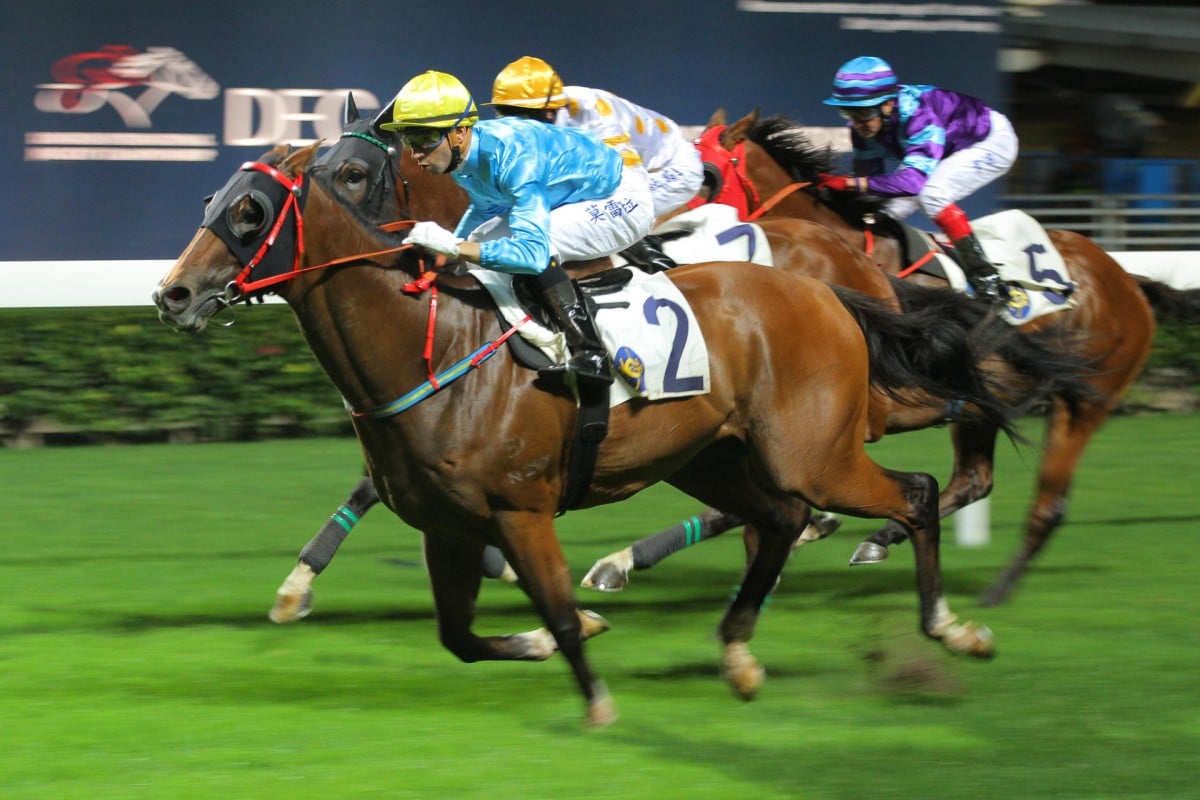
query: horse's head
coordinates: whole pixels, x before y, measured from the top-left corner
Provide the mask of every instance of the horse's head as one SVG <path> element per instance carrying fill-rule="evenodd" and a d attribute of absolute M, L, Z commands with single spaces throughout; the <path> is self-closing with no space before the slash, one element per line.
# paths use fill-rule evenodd
<path fill-rule="evenodd" d="M 742 140 L 727 136 L 726 114 L 724 109 L 718 109 L 711 117 L 700 137 L 694 143 L 700 155 L 704 172 L 704 184 L 708 191 L 706 199 L 693 201 L 688 207 L 693 207 L 703 202 L 724 204 L 736 207 L 740 219 L 746 219 L 757 202 L 757 190 L 746 174 L 744 163 L 744 145 Z"/>
<path fill-rule="evenodd" d="M 330 170 L 329 186 L 336 197 L 379 225 L 403 218 L 432 220 L 449 229 L 455 228 L 469 202 L 465 193 L 449 175 L 431 175 L 420 169 L 408 150 L 399 147 L 392 137 L 375 129 L 373 120 L 361 119 L 351 92 L 344 106 L 343 130 L 340 139 L 319 158 L 316 165 Z"/>
<path fill-rule="evenodd" d="M 293 152 L 285 147 L 276 148 L 259 161 L 245 163 L 208 202 L 201 227 L 152 295 L 162 321 L 185 331 L 200 332 L 211 317 L 233 303 L 260 294 L 299 267 L 303 251 L 301 218 L 308 188 L 303 176 L 320 143 Z"/>
<path fill-rule="evenodd" d="M 873 197 L 860 197 L 844 193 L 820 193 L 814 187 L 820 175 L 834 170 L 835 155 L 831 146 L 816 144 L 802 125 L 781 115 L 760 118 L 760 110 L 756 109 L 735 122 L 725 125 L 723 110 L 714 115 L 701 141 L 708 139 L 713 156 L 708 155 L 704 146 L 699 144 L 703 160 L 719 163 L 723 151 L 725 162 L 722 166 L 725 176 L 736 178 L 752 211 L 761 203 L 773 203 L 771 215 L 793 217 L 833 225 L 848 224 L 860 231 L 864 225 L 864 217 L 877 210 L 881 200 Z M 791 191 L 792 184 L 806 184 L 800 191 Z"/>
<path fill-rule="evenodd" d="M 329 185 L 333 194 L 346 205 L 358 209 L 369 218 L 381 222 L 391 221 L 398 218 L 407 202 L 407 182 L 399 177 L 398 164 L 400 156 L 399 149 L 386 135 L 382 136 L 373 129 L 372 121 L 360 117 L 352 92 L 349 92 L 344 105 L 342 134 L 338 141 L 315 161 L 314 166 L 329 167 Z"/>

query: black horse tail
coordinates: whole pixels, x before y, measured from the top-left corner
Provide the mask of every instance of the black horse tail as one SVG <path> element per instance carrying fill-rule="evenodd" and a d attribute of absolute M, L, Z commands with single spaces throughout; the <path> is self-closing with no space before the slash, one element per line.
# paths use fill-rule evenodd
<path fill-rule="evenodd" d="M 970 329 L 952 315 L 943 314 L 934 306 L 909 313 L 897 313 L 878 299 L 844 287 L 832 286 L 833 291 L 864 333 L 869 353 L 871 384 L 898 402 L 909 404 L 921 402 L 914 392 L 963 403 L 964 413 L 990 422 L 1016 442 L 1021 440 L 1015 428 L 1015 420 L 1022 410 L 1008 403 L 993 391 L 976 355 L 970 336 Z"/>
<path fill-rule="evenodd" d="M 1051 396 L 1064 403 L 1069 413 L 1075 415 L 1083 404 L 1098 401 L 1100 397 L 1091 379 L 1098 374 L 1095 363 L 1081 355 L 1084 342 L 1079 334 L 1067 325 L 1051 325 L 1035 331 L 1021 330 L 994 314 L 988 306 L 953 290 L 927 287 L 893 278 L 892 285 L 902 309 L 907 313 L 922 311 L 953 318 L 970 331 L 970 339 L 978 361 L 995 357 L 1008 364 L 1008 372 L 987 371 L 986 377 L 993 392 L 1000 394 L 1022 415 L 1036 412 Z"/>
<path fill-rule="evenodd" d="M 1134 275 L 1134 279 L 1151 306 L 1157 319 L 1163 321 L 1190 324 L 1200 323 L 1200 289 L 1178 290 L 1164 283 L 1140 276 Z"/>

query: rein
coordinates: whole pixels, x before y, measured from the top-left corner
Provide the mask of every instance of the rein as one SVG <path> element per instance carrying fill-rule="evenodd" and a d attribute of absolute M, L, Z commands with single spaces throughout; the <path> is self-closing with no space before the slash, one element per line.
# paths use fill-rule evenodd
<path fill-rule="evenodd" d="M 755 221 L 785 198 L 796 191 L 811 185 L 811 182 L 797 182 L 788 185 L 782 188 L 763 203 L 744 220 L 746 221 Z"/>
<path fill-rule="evenodd" d="M 378 251 L 341 257 L 316 265 L 302 267 L 303 245 L 303 217 L 299 200 L 303 192 L 304 172 L 293 179 L 263 162 L 246 162 L 240 169 L 244 171 L 257 171 L 270 177 L 287 189 L 287 197 L 262 245 L 227 289 L 234 286 L 241 296 L 227 300 L 230 304 L 253 292 L 291 280 L 301 274 L 338 265 L 411 249 L 413 245 L 403 245 Z M 424 383 L 389 403 L 361 412 L 350 409 L 351 417 L 358 418 L 382 419 L 402 412 L 432 395 L 486 361 L 521 327 L 532 319 L 528 315 L 493 341 L 478 348 L 465 358 L 439 373 L 434 372 L 433 352 L 438 304 L 437 278 L 447 259 L 439 254 L 431 270 L 422 269 L 419 277 L 399 287 L 404 294 L 419 295 L 429 290 L 430 303 L 425 342 L 422 354 L 428 377 Z M 291 271 L 250 281 L 251 273 L 275 243 L 289 212 L 295 215 L 295 253 Z M 413 224 L 412 219 L 380 225 L 381 229 L 391 231 Z"/>

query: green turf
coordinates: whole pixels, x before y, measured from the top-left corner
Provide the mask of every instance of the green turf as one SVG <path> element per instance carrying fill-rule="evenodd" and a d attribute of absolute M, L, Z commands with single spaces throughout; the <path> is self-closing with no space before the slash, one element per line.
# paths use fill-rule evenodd
<path fill-rule="evenodd" d="M 1013 550 L 1037 457 L 1001 445 L 991 547 L 956 548 L 950 524 L 944 534 L 944 579 L 954 611 L 992 626 L 1000 655 L 990 663 L 954 659 L 917 636 L 911 550 L 900 546 L 882 566 L 849 570 L 845 561 L 870 524 L 850 519 L 837 536 L 797 552 L 753 642 L 769 676 L 757 701 L 743 704 L 718 680 L 714 627 L 739 571 L 741 541 L 728 537 L 685 551 L 615 595 L 579 594 L 615 627 L 588 645 L 589 656 L 612 690 L 622 719 L 604 732 L 582 731 L 582 705 L 561 657 L 544 663 L 460 664 L 437 643 L 417 537 L 380 508 L 364 519 L 317 586 L 311 618 L 282 628 L 266 621 L 266 612 L 300 548 L 342 500 L 359 473 L 357 445 L 347 440 L 0 451 L 5 502 L 0 573 L 0 799 L 144 798 L 774 798 L 1190 798 L 1200 794 L 1200 635 L 1196 620 L 1197 553 L 1195 491 L 1200 415 L 1114 419 L 1098 436 L 1077 476 L 1069 520 L 1008 608 L 978 609 L 973 600 Z M 596 558 L 699 509 L 672 489 L 656 487 L 623 504 L 571 514 L 558 523 L 577 579 Z M 871 450 L 885 465 L 931 469 L 942 479 L 949 460 L 943 431 L 889 438 Z M 524 630 L 538 625 L 519 590 L 491 582 L 484 588 L 477 631 L 493 633 Z"/>

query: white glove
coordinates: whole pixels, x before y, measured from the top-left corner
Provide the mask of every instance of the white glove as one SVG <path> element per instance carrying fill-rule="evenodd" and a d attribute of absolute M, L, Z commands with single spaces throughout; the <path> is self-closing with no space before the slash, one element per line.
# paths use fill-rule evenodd
<path fill-rule="evenodd" d="M 458 244 L 464 240 L 457 237 L 450 231 L 431 221 L 423 221 L 415 224 L 402 243 L 417 245 L 429 251 L 453 258 L 457 258 L 459 254 Z"/>

